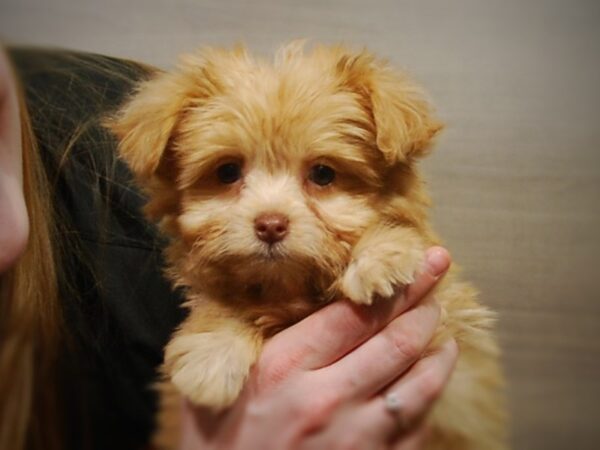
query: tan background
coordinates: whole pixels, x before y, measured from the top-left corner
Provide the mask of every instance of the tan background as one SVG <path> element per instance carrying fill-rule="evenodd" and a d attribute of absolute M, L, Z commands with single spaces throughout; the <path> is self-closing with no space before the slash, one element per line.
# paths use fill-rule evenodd
<path fill-rule="evenodd" d="M 516 449 L 600 449 L 600 301 L 596 286 L 600 278 L 600 155 L 600 1 L 374 1 L 241 1 L 148 0 L 95 2 L 79 0 L 0 0 L 0 33 L 10 41 L 61 46 L 135 58 L 166 67 L 173 64 L 177 54 L 203 44 L 228 44 L 242 39 L 254 50 L 267 53 L 283 42 L 300 36 L 322 41 L 342 41 L 368 47 L 410 71 L 429 88 L 448 127 L 433 157 L 424 164 L 436 204 L 433 217 L 453 254 L 482 291 L 484 300 L 502 313 L 499 332 L 504 347 L 514 425 L 514 441 Z"/>

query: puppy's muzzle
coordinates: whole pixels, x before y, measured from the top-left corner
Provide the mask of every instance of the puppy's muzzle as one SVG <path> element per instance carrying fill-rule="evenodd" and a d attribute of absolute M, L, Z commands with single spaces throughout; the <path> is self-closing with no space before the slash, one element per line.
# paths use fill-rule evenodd
<path fill-rule="evenodd" d="M 289 220 L 285 215 L 278 213 L 266 213 L 258 216 L 254 222 L 255 235 L 261 240 L 271 245 L 284 239 L 289 231 Z"/>

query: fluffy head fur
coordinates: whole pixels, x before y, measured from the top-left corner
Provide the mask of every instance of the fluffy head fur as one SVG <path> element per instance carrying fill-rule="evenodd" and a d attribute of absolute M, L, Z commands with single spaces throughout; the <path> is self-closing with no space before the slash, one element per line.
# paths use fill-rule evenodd
<path fill-rule="evenodd" d="M 412 163 L 427 152 L 431 139 L 442 127 L 431 115 L 431 109 L 420 89 L 414 83 L 365 51 L 356 53 L 337 47 L 317 47 L 305 53 L 301 43 L 293 43 L 280 50 L 273 63 L 251 57 L 242 47 L 231 50 L 208 50 L 184 58 L 178 70 L 163 74 L 141 86 L 137 95 L 110 125 L 120 140 L 120 153 L 150 195 L 146 213 L 161 222 L 164 231 L 174 239 L 168 253 L 173 275 L 179 284 L 213 290 L 254 285 L 302 294 L 313 292 L 331 296 L 333 284 L 349 262 L 353 246 L 367 229 L 379 223 L 403 224 L 425 229 L 425 199 Z M 274 212 L 289 218 L 289 232 L 284 240 L 271 246 L 257 239 L 253 225 L 257 215 Z M 336 172 L 334 183 L 319 187 L 309 179 L 310 169 L 317 164 L 331 166 Z M 224 184 L 216 176 L 217 167 L 228 162 L 240 163 L 243 175 L 236 183 Z"/>

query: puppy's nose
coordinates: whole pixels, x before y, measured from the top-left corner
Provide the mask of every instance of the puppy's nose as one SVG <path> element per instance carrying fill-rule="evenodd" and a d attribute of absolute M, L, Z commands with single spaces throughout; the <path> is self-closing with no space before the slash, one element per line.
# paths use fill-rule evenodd
<path fill-rule="evenodd" d="M 289 228 L 289 219 L 284 215 L 277 213 L 265 213 L 257 217 L 254 222 L 255 233 L 259 239 L 269 244 L 273 244 L 283 239 L 287 235 Z"/>

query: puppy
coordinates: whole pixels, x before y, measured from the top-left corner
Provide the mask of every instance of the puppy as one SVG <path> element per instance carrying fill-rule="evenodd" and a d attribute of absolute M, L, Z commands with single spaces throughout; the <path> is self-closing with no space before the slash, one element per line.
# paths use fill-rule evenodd
<path fill-rule="evenodd" d="M 433 139 L 442 128 L 419 86 L 367 52 L 353 52 L 340 47 L 318 46 L 307 52 L 300 43 L 286 45 L 270 63 L 250 56 L 244 49 L 210 50 L 184 57 L 179 68 L 142 83 L 135 95 L 108 124 L 119 140 L 119 153 L 149 197 L 145 212 L 171 241 L 166 249 L 167 272 L 174 285 L 185 289 L 189 315 L 172 337 L 165 350 L 162 425 L 167 427 L 176 391 L 197 404 L 220 410 L 234 403 L 266 339 L 332 301 L 346 298 L 365 305 L 391 297 L 397 288 L 412 282 L 414 273 L 422 266 L 425 248 L 439 242 L 427 221 L 429 201 L 417 168 L 417 161 L 427 154 Z M 493 314 L 477 303 L 475 290 L 449 273 L 435 294 L 443 309 L 443 319 L 432 347 L 453 335 L 460 348 L 460 358 L 452 380 L 429 419 L 433 430 L 427 449 L 493 450 L 505 448 L 498 349 L 490 330 Z M 169 448 L 167 433 L 159 433 L 158 444 Z"/>

